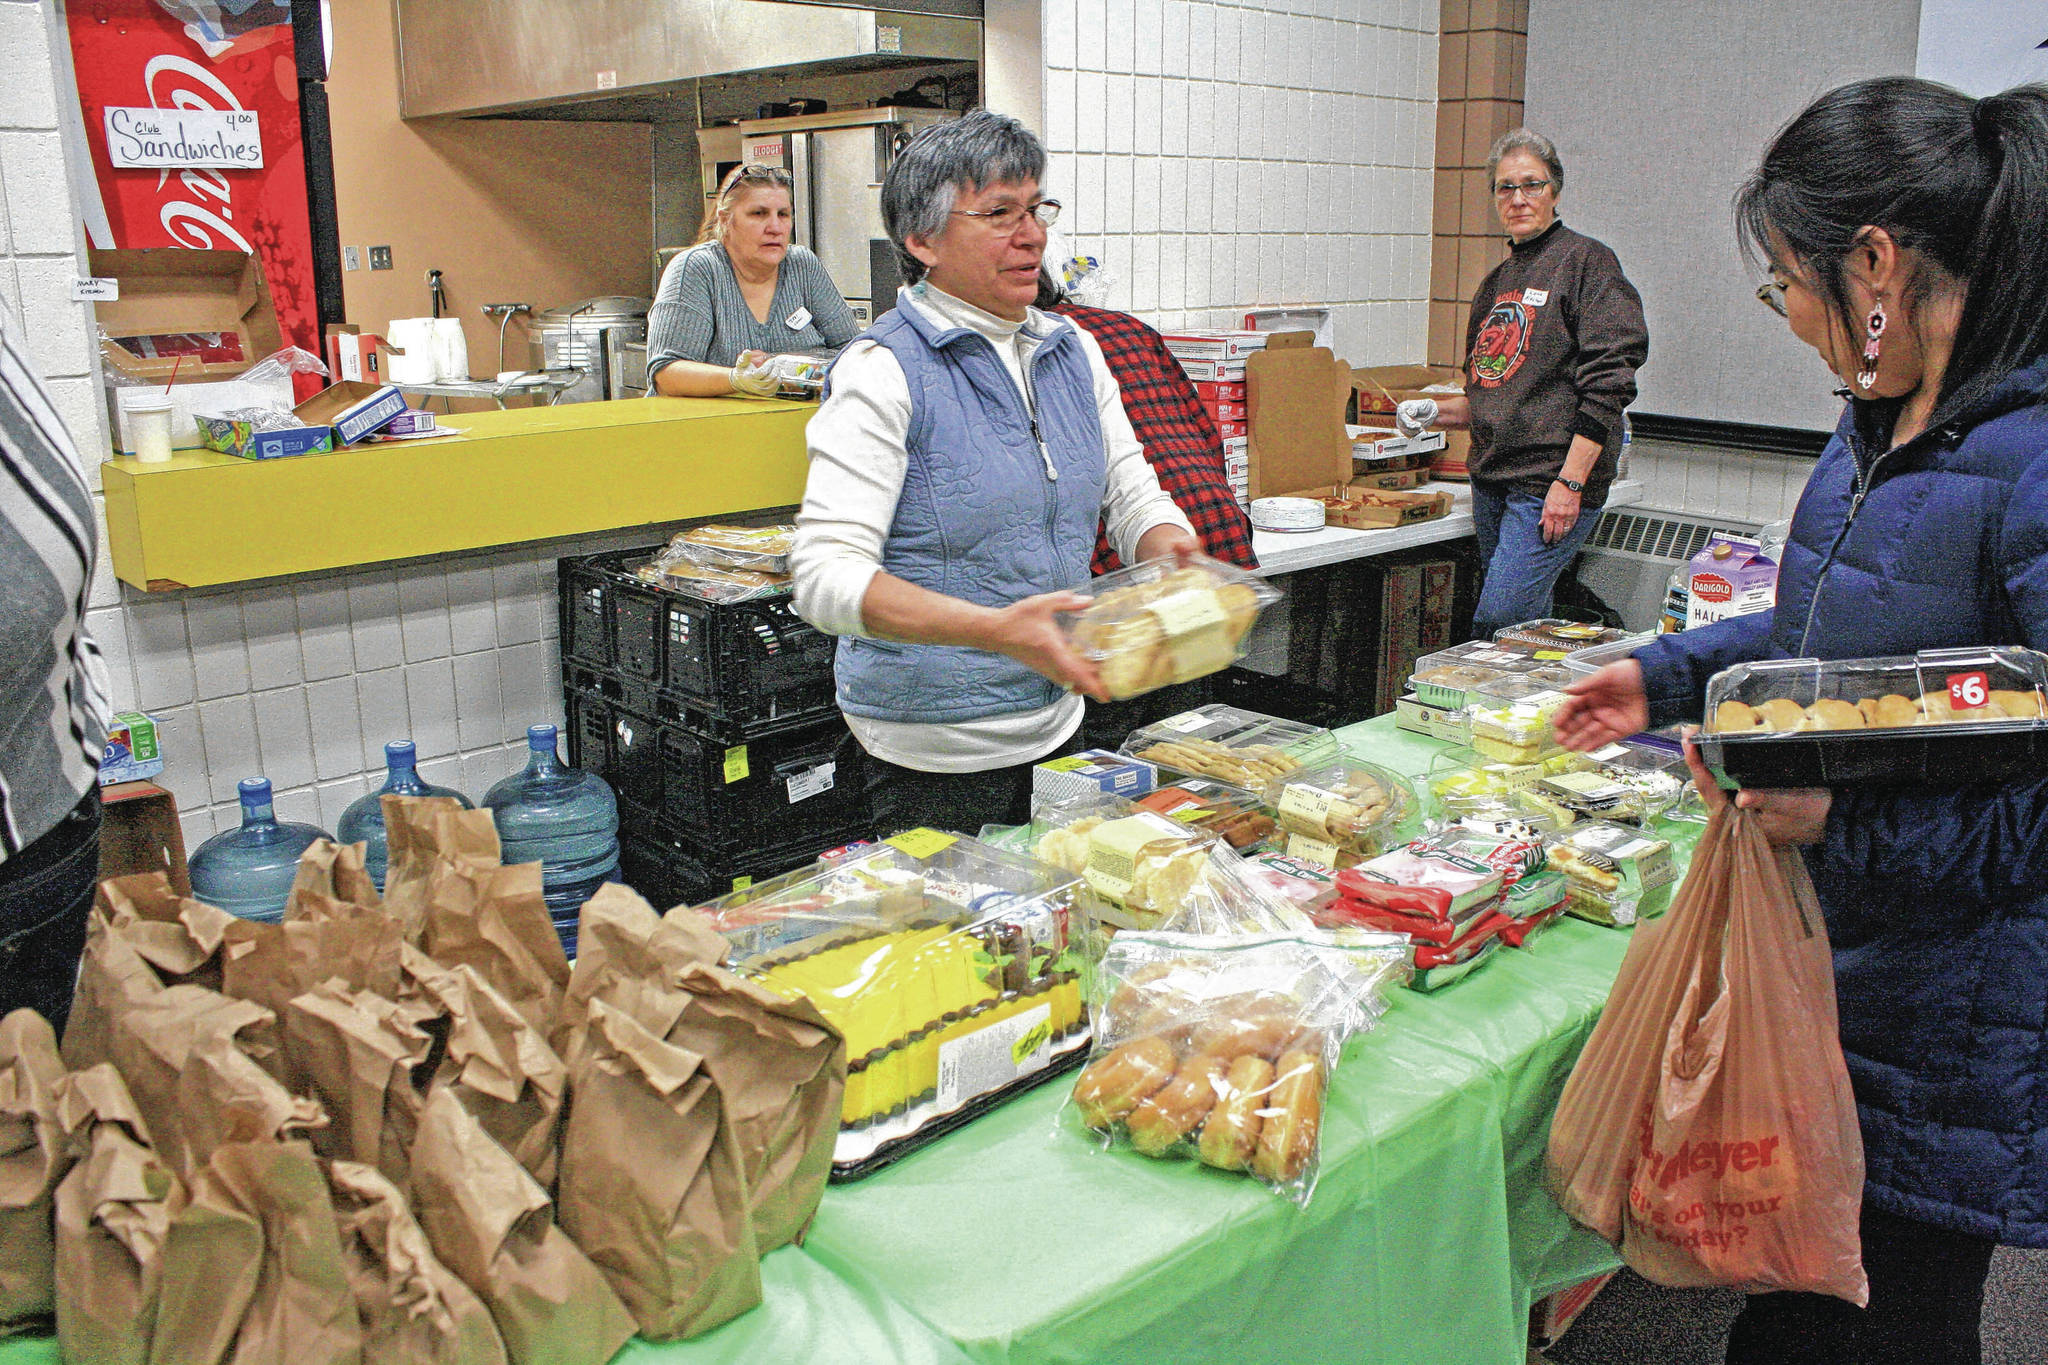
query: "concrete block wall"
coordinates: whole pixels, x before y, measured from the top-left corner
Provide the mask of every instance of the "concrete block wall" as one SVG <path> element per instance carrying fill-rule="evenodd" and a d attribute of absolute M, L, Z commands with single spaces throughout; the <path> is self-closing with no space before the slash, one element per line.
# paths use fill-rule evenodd
<path fill-rule="evenodd" d="M 100 556 L 86 622 L 107 658 L 116 708 L 145 710 L 163 721 L 167 786 L 178 799 L 188 847 L 238 820 L 235 783 L 259 772 L 274 781 L 280 815 L 332 829 L 347 803 L 382 780 L 382 744 L 409 735 L 419 747 L 423 775 L 476 797 L 523 762 L 523 731 L 530 722 L 562 720 L 556 630 L 554 556 L 659 540 L 662 528 L 208 591 L 142 594 L 117 582 L 107 556 L 102 513 Z M 50 5 L 28 0 L 0 0 L 0 150 L 0 299 L 16 319 L 97 484 L 100 453 L 107 449 L 90 305 L 70 302 L 70 281 L 84 272 L 81 232 L 59 138 L 56 63 L 65 59 Z"/>
<path fill-rule="evenodd" d="M 1162 326 L 1239 326 L 1246 307 L 1332 304 L 1336 351 L 1355 364 L 1413 362 L 1426 348 L 1438 0 L 1045 0 L 1043 8 L 1043 131 L 1052 160 L 1046 179 L 1068 208 L 1059 226 L 1077 250 L 1100 257 L 1118 280 L 1107 301 Z"/>

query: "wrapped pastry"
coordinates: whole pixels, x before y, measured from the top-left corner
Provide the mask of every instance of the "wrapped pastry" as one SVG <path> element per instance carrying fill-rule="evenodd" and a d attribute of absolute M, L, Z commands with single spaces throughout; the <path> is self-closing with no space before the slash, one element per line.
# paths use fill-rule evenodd
<path fill-rule="evenodd" d="M 1260 608 L 1279 598 L 1279 593 L 1254 575 L 1198 554 L 1179 567 L 1172 558 L 1148 561 L 1094 580 L 1086 590 L 1095 600 L 1086 608 L 1064 618 L 1076 649 L 1096 662 L 1106 690 L 1112 699 L 1122 699 L 1211 674 L 1234 663 Z"/>

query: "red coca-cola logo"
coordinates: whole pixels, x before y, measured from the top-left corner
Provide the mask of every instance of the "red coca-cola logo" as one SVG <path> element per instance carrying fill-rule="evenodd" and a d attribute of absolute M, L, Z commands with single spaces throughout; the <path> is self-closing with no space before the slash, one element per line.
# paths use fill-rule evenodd
<path fill-rule="evenodd" d="M 1727 579 L 1714 574 L 1705 573 L 1694 575 L 1691 585 L 1691 592 L 1693 596 L 1709 603 L 1725 603 L 1732 600 L 1733 586 Z"/>

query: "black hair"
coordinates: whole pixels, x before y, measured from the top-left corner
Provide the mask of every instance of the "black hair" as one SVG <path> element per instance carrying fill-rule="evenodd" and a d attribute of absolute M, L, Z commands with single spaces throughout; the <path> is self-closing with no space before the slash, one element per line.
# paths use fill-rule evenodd
<path fill-rule="evenodd" d="M 1039 273 L 1037 294 L 1033 305 L 1042 311 L 1051 309 L 1063 301 L 1066 293 L 1054 279 L 1048 268 L 1042 264 Z"/>
<path fill-rule="evenodd" d="M 1964 415 L 2008 376 L 2048 350 L 2048 93 L 2048 86 L 2026 85 L 1981 99 L 1921 78 L 1883 77 L 1845 85 L 1820 97 L 1782 129 L 1735 198 L 1735 216 L 1745 255 L 1755 263 L 1796 266 L 1830 301 L 1855 345 L 1865 327 L 1849 300 L 1844 266 L 1865 227 L 1880 227 L 1955 278 L 1968 291 L 1930 426 Z M 1910 286 L 1919 299 L 1935 282 L 1924 275 Z"/>

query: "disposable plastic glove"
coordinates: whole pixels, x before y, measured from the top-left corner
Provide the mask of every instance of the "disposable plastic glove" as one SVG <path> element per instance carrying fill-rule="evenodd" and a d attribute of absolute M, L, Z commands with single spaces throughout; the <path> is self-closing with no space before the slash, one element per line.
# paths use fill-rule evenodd
<path fill-rule="evenodd" d="M 1435 400 L 1427 398 L 1403 400 L 1396 406 L 1395 419 L 1397 428 L 1403 435 L 1411 438 L 1419 435 L 1439 418 L 1439 406 Z"/>
<path fill-rule="evenodd" d="M 744 352 L 732 368 L 731 380 L 735 393 L 744 396 L 773 397 L 779 392 L 780 382 L 771 365 L 772 356 L 757 352 Z"/>

